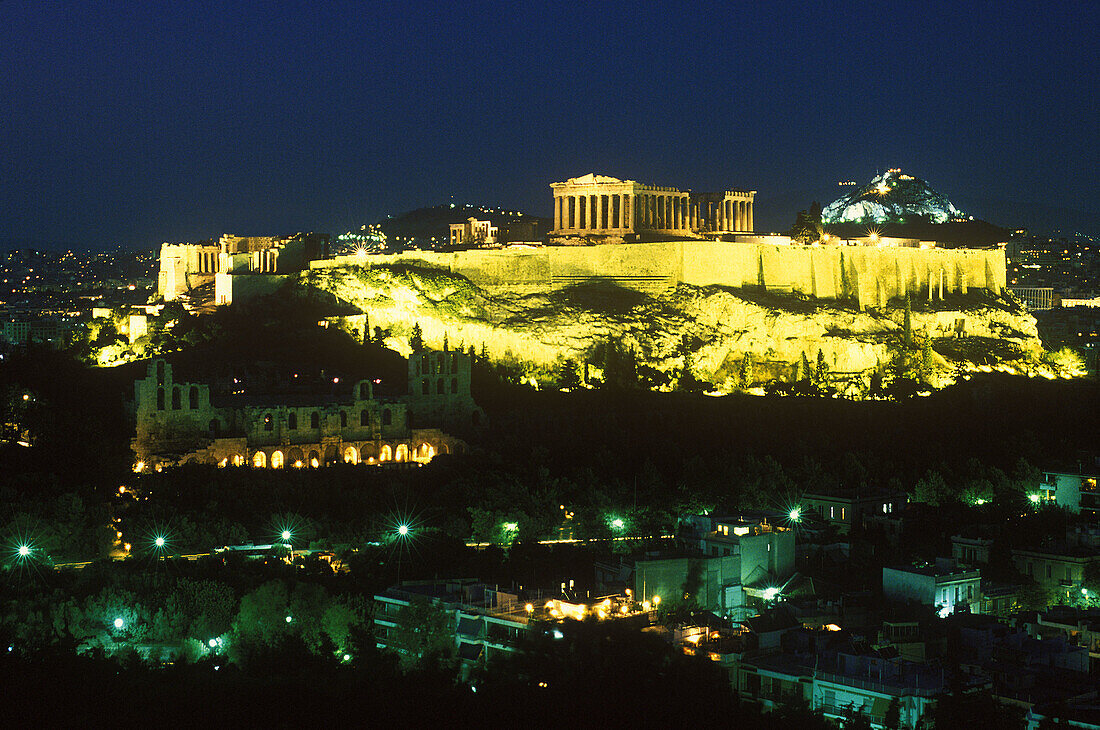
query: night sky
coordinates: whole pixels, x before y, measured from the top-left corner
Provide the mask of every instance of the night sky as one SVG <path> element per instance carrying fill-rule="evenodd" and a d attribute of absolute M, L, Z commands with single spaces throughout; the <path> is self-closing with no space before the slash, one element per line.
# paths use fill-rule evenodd
<path fill-rule="evenodd" d="M 453 201 L 500 205 L 546 216 L 552 211 L 548 183 L 591 171 L 694 190 L 756 189 L 758 229 L 789 226 L 790 209 L 840 196 L 839 180 L 864 181 L 891 166 L 924 178 L 967 211 L 1005 225 L 1038 224 L 1041 215 L 1015 203 L 1069 209 L 1078 226 L 1100 231 L 1100 105 L 1097 98 L 1099 3 L 830 3 L 802 6 L 779 3 L 423 3 L 59 3 L 0 1 L 0 245 L 31 239 L 95 248 L 113 245 L 148 247 L 228 233 L 258 235 L 317 230 L 335 233 L 413 208 Z"/>

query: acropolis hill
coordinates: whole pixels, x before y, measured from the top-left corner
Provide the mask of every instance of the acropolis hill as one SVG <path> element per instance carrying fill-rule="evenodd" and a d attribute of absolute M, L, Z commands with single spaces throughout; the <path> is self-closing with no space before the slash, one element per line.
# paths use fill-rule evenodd
<path fill-rule="evenodd" d="M 807 377 L 806 362 L 817 363 L 856 392 L 865 391 L 875 376 L 911 370 L 918 359 L 925 382 L 942 387 L 967 371 L 991 368 L 1051 377 L 1064 374 L 1046 360 L 1031 316 L 1004 292 L 1006 275 L 1003 249 L 940 249 L 931 241 L 867 238 L 842 242 L 824 235 L 815 245 L 796 245 L 787 237 L 753 232 L 754 190 L 699 194 L 592 174 L 553 184 L 553 225 L 548 245 L 537 242 L 494 248 L 468 247 L 447 252 L 411 251 L 386 255 L 364 253 L 312 260 L 301 274 L 280 275 L 269 290 L 305 296 L 320 290 L 365 314 L 340 321 L 361 338 L 380 328 L 390 346 L 406 352 L 414 324 L 419 324 L 427 345 L 441 348 L 444 342 L 487 350 L 492 358 L 520 362 L 533 379 L 548 379 L 564 360 L 586 363 L 601 342 L 618 341 L 661 381 L 672 384 L 687 374 L 722 391 L 770 382 L 792 382 Z M 219 292 L 256 294 L 255 273 L 220 277 Z"/>
<path fill-rule="evenodd" d="M 483 289 L 531 293 L 596 282 L 653 293 L 670 290 L 678 285 L 750 287 L 781 294 L 794 294 L 824 300 L 853 300 L 861 307 L 884 307 L 891 299 L 924 297 L 929 301 L 976 288 L 999 296 L 1007 280 L 1003 250 L 940 250 L 919 245 L 861 246 L 792 246 L 787 237 L 758 235 L 753 232 L 754 190 L 696 194 L 593 174 L 552 184 L 554 221 L 551 243 L 566 244 L 546 247 L 456 251 L 451 253 L 415 252 L 370 257 L 370 264 L 402 264 L 440 270 L 464 277 Z M 353 256 L 311 262 L 312 269 L 361 263 Z M 621 245 L 656 238 L 665 240 Z"/>

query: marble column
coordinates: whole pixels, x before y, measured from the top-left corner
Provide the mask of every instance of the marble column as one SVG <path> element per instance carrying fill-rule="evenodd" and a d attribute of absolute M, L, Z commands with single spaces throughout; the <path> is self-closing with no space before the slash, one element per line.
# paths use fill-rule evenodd
<path fill-rule="evenodd" d="M 554 196 L 554 230 L 556 231 L 561 229 L 561 196 Z"/>
<path fill-rule="evenodd" d="M 746 230 L 750 232 L 754 231 L 753 210 L 753 201 L 750 200 L 747 204 L 747 223 Z"/>

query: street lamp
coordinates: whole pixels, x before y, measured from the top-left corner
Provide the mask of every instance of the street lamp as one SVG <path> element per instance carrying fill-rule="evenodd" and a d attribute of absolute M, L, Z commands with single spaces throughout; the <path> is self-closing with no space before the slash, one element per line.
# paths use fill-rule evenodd
<path fill-rule="evenodd" d="M 122 629 L 126 623 L 122 617 L 118 617 L 113 620 L 113 625 L 115 629 Z"/>
<path fill-rule="evenodd" d="M 798 507 L 794 507 L 789 511 L 788 516 L 789 520 L 793 522 L 799 522 L 801 518 L 801 509 Z"/>
<path fill-rule="evenodd" d="M 22 544 L 18 546 L 17 552 L 19 556 L 24 558 L 29 556 L 31 551 L 30 547 L 26 544 Z"/>

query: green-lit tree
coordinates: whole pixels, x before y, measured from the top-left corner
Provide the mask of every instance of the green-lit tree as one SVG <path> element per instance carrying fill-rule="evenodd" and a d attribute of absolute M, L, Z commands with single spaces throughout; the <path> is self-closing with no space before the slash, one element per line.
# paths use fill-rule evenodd
<path fill-rule="evenodd" d="M 418 322 L 415 322 L 409 340 L 409 345 L 414 353 L 418 353 L 423 352 L 425 345 L 423 338 L 422 330 Z"/>
<path fill-rule="evenodd" d="M 449 663 L 454 654 L 454 637 L 448 614 L 442 608 L 425 597 L 413 597 L 408 605 L 402 606 L 394 616 L 395 627 L 390 631 L 389 645 L 399 653 L 402 664 L 408 668 L 417 667 L 425 667 Z"/>

